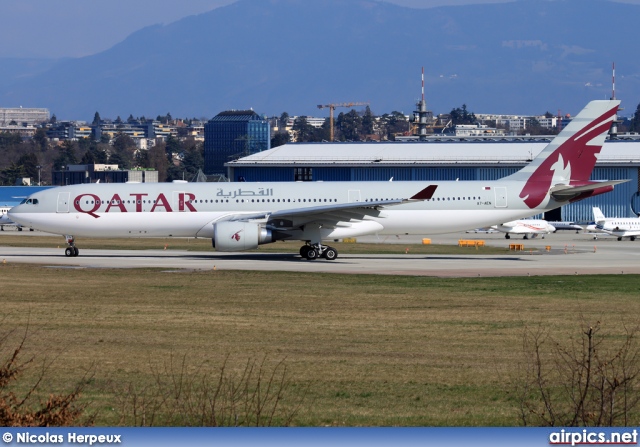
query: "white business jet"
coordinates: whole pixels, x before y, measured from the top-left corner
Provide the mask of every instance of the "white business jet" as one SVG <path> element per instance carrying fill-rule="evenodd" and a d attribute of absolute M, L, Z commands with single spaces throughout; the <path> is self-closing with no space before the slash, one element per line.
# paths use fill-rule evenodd
<path fill-rule="evenodd" d="M 623 237 L 628 237 L 631 241 L 635 240 L 637 236 L 640 236 L 640 218 L 606 218 L 602 212 L 598 207 L 593 207 L 593 213 L 595 224 L 589 226 L 587 230 L 591 231 L 605 233 L 605 234 L 617 237 L 618 241 L 621 241 Z M 597 233 L 593 238 L 597 240 Z"/>
<path fill-rule="evenodd" d="M 492 226 L 492 228 L 505 233 L 505 238 L 510 240 L 511 234 L 522 234 L 524 239 L 528 239 L 530 234 L 534 239 L 538 234 L 542 235 L 542 239 L 544 239 L 545 235 L 556 231 L 556 228 L 545 220 L 537 219 L 522 219 Z"/>
<path fill-rule="evenodd" d="M 0 206 L 0 231 L 4 231 L 4 226 L 15 226 L 18 231 L 22 231 L 22 226 L 11 220 L 8 215 L 9 210 L 13 207 L 10 206 Z"/>
<path fill-rule="evenodd" d="M 608 192 L 624 180 L 596 182 L 589 179 L 619 105 L 617 100 L 591 101 L 531 163 L 512 175 L 496 181 L 442 181 L 366 182 L 176 183 L 86 184 L 61 187 L 35 193 L 9 212 L 11 219 L 27 227 L 65 236 L 67 241 L 66 256 L 78 256 L 75 237 L 190 237 L 211 238 L 213 246 L 220 251 L 238 251 L 254 249 L 260 245 L 282 240 L 297 240 L 305 243 L 300 250 L 301 257 L 311 260 L 321 257 L 328 260 L 335 260 L 339 252 L 322 241 L 372 234 L 386 235 L 451 233 L 529 217 L 580 199 Z"/>
<path fill-rule="evenodd" d="M 4 226 L 7 225 L 15 225 L 15 224 L 8 216 L 8 212 L 11 207 L 3 206 L 4 207 L 0 207 L 0 231 L 4 230 Z"/>

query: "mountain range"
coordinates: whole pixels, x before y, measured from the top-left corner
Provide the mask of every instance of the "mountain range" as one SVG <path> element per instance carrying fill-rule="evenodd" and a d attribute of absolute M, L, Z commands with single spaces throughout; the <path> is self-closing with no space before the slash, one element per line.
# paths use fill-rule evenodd
<path fill-rule="evenodd" d="M 177 117 L 211 118 L 222 110 L 251 108 L 260 114 L 327 115 L 327 110 L 318 111 L 317 104 L 367 101 L 375 114 L 395 111 L 412 112 L 421 93 L 421 66 L 425 68 L 425 95 L 429 109 L 441 114 L 464 104 L 474 113 L 541 114 L 547 112 L 577 113 L 589 100 L 611 97 L 611 64 L 616 61 L 616 95 L 630 115 L 640 100 L 640 50 L 634 39 L 640 6 L 601 0 L 521 0 L 505 3 L 413 9 L 373 0 L 240 0 L 233 4 L 168 24 L 142 28 L 108 50 L 87 57 L 56 60 L 0 59 L 0 107 L 46 107 L 60 119 L 91 120 L 97 110 L 102 117 L 152 116 L 169 113 Z"/>

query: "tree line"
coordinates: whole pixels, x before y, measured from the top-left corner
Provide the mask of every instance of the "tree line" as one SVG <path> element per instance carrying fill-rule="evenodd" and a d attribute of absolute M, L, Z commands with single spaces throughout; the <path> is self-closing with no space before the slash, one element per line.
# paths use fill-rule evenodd
<path fill-rule="evenodd" d="M 45 129 L 38 129 L 33 139 L 23 140 L 19 135 L 5 132 L 0 133 L 0 185 L 6 186 L 16 184 L 16 180 L 23 178 L 40 179 L 42 184 L 51 184 L 51 171 L 64 170 L 67 166 L 75 164 L 117 164 L 122 169 L 148 168 L 158 171 L 159 181 L 190 180 L 204 167 L 204 149 L 203 144 L 190 137 L 180 139 L 170 136 L 165 142 L 157 140 L 155 145 L 147 150 L 139 150 L 132 138 L 120 132 L 109 145 L 109 136 L 103 136 L 99 142 L 89 138 L 83 138 L 76 140 L 64 140 L 60 145 L 47 141 Z"/>
<path fill-rule="evenodd" d="M 385 113 L 376 120 L 376 118 L 368 105 L 364 111 L 360 113 L 353 109 L 348 112 L 340 112 L 335 119 L 334 126 L 334 141 L 349 142 L 379 140 L 393 140 L 397 134 L 407 134 L 410 130 L 410 124 L 403 113 L 394 111 L 389 114 Z M 316 127 L 310 124 L 305 116 L 295 118 L 292 128 L 293 134 L 296 142 L 317 142 L 330 141 L 330 119 L 326 119 L 321 127 Z M 271 147 L 275 147 L 292 141 L 289 133 L 283 130 L 272 135 Z M 290 116 L 286 111 L 278 118 L 281 124 L 280 128 L 283 129 Z"/>

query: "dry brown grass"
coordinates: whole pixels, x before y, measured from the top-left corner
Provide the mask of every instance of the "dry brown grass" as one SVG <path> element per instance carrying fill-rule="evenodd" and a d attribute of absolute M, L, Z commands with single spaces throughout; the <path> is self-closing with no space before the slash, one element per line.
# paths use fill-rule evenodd
<path fill-rule="evenodd" d="M 635 276 L 496 278 L 451 279 L 318 274 L 210 271 L 167 273 L 157 270 L 68 269 L 9 264 L 0 266 L 0 309 L 17 326 L 29 323 L 37 335 L 29 347 L 35 352 L 60 353 L 55 377 L 60 387 L 82 376 L 88 365 L 96 364 L 95 383 L 89 391 L 99 410 L 97 424 L 117 424 L 113 401 L 105 384 L 110 381 L 148 383 L 152 380 L 150 365 L 160 365 L 173 355 L 185 355 L 193 363 L 216 370 L 230 353 L 228 367 L 241 369 L 249 358 L 267 357 L 275 363 L 284 359 L 295 390 L 308 390 L 308 395 L 293 424 L 309 425 L 518 425 L 518 405 L 510 387 L 521 358 L 523 328 L 540 323 L 560 339 L 580 331 L 579 322 L 600 320 L 603 330 L 616 336 L 622 321 L 633 323 L 640 310 L 640 279 Z"/>

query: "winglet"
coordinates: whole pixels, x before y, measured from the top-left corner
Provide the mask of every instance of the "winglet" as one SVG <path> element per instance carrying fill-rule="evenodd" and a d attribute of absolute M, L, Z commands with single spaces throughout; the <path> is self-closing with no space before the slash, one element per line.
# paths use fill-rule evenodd
<path fill-rule="evenodd" d="M 436 190 L 438 186 L 436 185 L 430 185 L 425 188 L 410 198 L 412 200 L 426 200 L 431 199 Z"/>

